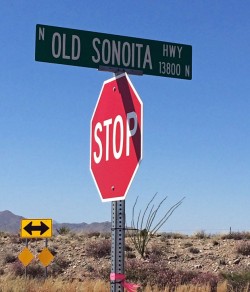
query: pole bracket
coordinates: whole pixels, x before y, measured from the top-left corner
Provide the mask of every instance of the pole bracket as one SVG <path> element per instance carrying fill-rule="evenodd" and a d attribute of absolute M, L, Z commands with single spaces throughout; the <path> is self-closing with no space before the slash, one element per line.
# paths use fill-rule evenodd
<path fill-rule="evenodd" d="M 141 76 L 143 75 L 143 71 L 141 70 L 136 70 L 124 68 L 120 68 L 119 66 L 119 68 L 110 66 L 104 66 L 100 65 L 98 69 L 100 71 L 112 72 L 116 74 L 121 73 L 119 74 L 126 72 L 128 74 L 134 75 Z"/>

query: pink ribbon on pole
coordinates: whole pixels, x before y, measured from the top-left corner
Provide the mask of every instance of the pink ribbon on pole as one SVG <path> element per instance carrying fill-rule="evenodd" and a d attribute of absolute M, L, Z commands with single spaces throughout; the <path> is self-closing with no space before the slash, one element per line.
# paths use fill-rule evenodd
<path fill-rule="evenodd" d="M 138 290 L 136 289 L 140 287 L 140 285 L 135 284 L 126 282 L 125 279 L 126 278 L 124 274 L 120 274 L 112 273 L 110 275 L 110 280 L 113 281 L 119 280 L 124 288 L 127 289 L 128 292 L 135 292 Z"/>

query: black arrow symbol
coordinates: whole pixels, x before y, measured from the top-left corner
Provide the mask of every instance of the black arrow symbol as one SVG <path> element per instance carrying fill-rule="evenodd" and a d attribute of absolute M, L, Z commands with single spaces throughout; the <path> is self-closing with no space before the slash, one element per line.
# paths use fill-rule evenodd
<path fill-rule="evenodd" d="M 49 227 L 41 221 L 40 222 L 41 225 L 39 226 L 33 226 L 32 224 L 32 220 L 31 222 L 27 224 L 24 228 L 25 231 L 31 235 L 32 235 L 32 232 L 35 231 L 40 231 L 40 235 L 41 235 L 47 231 L 48 229 L 49 231 Z"/>

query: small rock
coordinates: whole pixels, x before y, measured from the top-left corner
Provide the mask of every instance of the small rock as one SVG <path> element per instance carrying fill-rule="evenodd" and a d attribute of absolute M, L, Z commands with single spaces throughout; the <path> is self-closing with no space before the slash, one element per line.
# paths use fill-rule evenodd
<path fill-rule="evenodd" d="M 226 265 L 226 263 L 225 259 L 219 259 L 219 262 L 218 260 L 219 265 Z"/>
<path fill-rule="evenodd" d="M 240 263 L 240 259 L 235 259 L 233 262 L 233 264 L 239 264 Z"/>
<path fill-rule="evenodd" d="M 201 266 L 203 265 L 199 264 L 194 266 L 196 270 L 197 269 L 201 269 L 203 267 Z"/>
<path fill-rule="evenodd" d="M 168 258 L 169 260 L 173 259 L 177 259 L 177 255 L 173 255 L 175 256 L 169 256 Z"/>

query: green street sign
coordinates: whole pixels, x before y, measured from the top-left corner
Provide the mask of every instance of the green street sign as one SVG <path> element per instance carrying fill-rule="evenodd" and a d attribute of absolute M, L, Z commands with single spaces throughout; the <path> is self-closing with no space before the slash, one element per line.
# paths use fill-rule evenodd
<path fill-rule="evenodd" d="M 65 28 L 37 24 L 36 28 L 36 42 L 35 59 L 36 61 L 86 67 L 115 72 L 119 70 L 133 74 L 143 74 L 192 80 L 192 46 L 188 45 L 123 36 Z"/>

